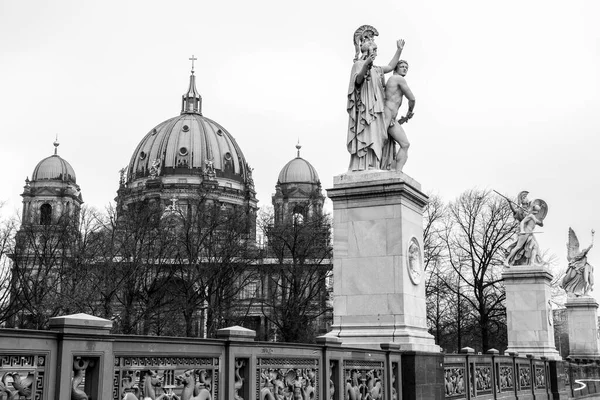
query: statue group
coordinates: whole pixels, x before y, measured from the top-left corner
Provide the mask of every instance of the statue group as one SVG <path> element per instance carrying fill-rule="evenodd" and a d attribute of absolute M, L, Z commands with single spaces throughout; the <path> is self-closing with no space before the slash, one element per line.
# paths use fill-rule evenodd
<path fill-rule="evenodd" d="M 538 226 L 542 227 L 544 218 L 546 217 L 548 210 L 547 204 L 544 200 L 538 199 L 531 201 L 528 198 L 529 191 L 521 191 L 517 197 L 517 203 L 509 200 L 509 205 L 518 224 L 517 236 L 514 242 L 508 247 L 508 254 L 504 263 L 506 267 L 521 265 L 539 266 L 544 265 L 539 249 L 539 245 L 535 236 L 535 227 Z"/>
<path fill-rule="evenodd" d="M 529 266 L 542 266 L 546 264 L 540 255 L 539 246 L 534 234 L 535 226 L 542 226 L 548 211 L 547 203 L 540 199 L 529 201 L 527 191 L 523 191 L 518 194 L 516 203 L 507 198 L 514 217 L 518 222 L 517 238 L 507 249 L 508 253 L 504 263 L 506 267 L 518 265 Z M 587 254 L 593 246 L 594 229 L 591 231 L 592 237 L 592 243 L 581 251 L 579 241 L 573 229 L 569 228 L 567 248 L 568 265 L 566 271 L 560 280 L 559 286 L 570 296 L 587 296 L 593 287 L 593 266 L 587 262 Z"/>
<path fill-rule="evenodd" d="M 375 66 L 374 62 L 377 55 L 377 46 L 374 39 L 378 34 L 377 30 L 369 25 L 363 25 L 354 32 L 354 44 L 356 52 L 352 68 L 347 96 L 347 109 L 349 116 L 347 147 L 351 155 L 349 170 L 356 171 L 374 169 L 401 171 L 407 159 L 407 152 L 410 144 L 402 125 L 412 118 L 414 114 L 415 98 L 407 84 L 405 77 L 408 70 L 408 62 L 399 59 L 405 43 L 403 39 L 397 41 L 397 50 L 387 66 Z M 409 102 L 407 115 L 396 120 L 404 96 Z M 384 75 L 393 71 L 393 75 L 386 82 Z M 397 142 L 399 149 L 395 151 Z"/>

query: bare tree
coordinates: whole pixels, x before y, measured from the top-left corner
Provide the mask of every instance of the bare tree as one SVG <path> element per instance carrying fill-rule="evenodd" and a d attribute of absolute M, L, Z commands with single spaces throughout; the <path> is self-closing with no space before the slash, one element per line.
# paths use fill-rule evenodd
<path fill-rule="evenodd" d="M 173 277 L 176 282 L 172 287 L 172 295 L 177 298 L 185 324 L 185 336 L 201 335 L 207 337 L 215 336 L 217 330 L 226 326 L 233 321 L 243 325 L 246 314 L 243 307 L 238 306 L 239 295 L 247 283 L 252 281 L 255 273 L 254 263 L 255 253 L 254 223 L 255 219 L 254 212 L 242 206 L 220 205 L 205 197 L 196 202 L 189 212 L 174 214 L 171 218 L 178 221 L 176 264 Z M 197 327 L 194 322 L 200 318 L 203 322 L 203 326 Z"/>
<path fill-rule="evenodd" d="M 80 269 L 78 267 L 79 257 L 80 234 L 77 218 L 73 215 L 66 213 L 57 217 L 48 224 L 23 224 L 17 232 L 12 253 L 11 284 L 15 314 L 18 318 L 13 322 L 17 327 L 39 329 L 46 327 L 49 318 L 69 312 L 69 305 L 78 303 L 72 299 L 79 297 L 72 291 L 78 287 L 72 283 Z"/>
<path fill-rule="evenodd" d="M 328 216 L 316 215 L 306 218 L 295 217 L 292 221 L 275 224 L 272 212 L 261 215 L 260 226 L 267 240 L 267 257 L 273 257 L 274 263 L 266 262 L 262 270 L 266 287 L 262 295 L 263 314 L 268 321 L 275 326 L 279 340 L 286 342 L 314 342 L 315 323 L 329 311 L 326 282 L 331 273 L 331 259 L 332 255 L 331 240 L 331 223 Z"/>
<path fill-rule="evenodd" d="M 472 318 L 477 329 L 476 336 L 483 350 L 487 350 L 493 345 L 498 347 L 503 345 L 502 339 L 505 335 L 506 329 L 505 293 L 501 278 L 502 266 L 506 248 L 514 231 L 514 223 L 510 209 L 504 200 L 493 196 L 487 191 L 473 189 L 463 193 L 459 198 L 449 204 L 445 227 L 442 239 L 446 248 L 447 257 L 446 261 L 458 278 L 458 285 L 446 285 L 457 298 L 466 301 L 468 316 L 460 315 L 457 319 L 457 323 Z M 459 341 L 458 346 L 462 345 Z"/>
<path fill-rule="evenodd" d="M 6 323 L 13 315 L 16 309 L 13 305 L 16 293 L 11 293 L 11 278 L 12 280 L 11 267 L 12 267 L 10 257 L 14 249 L 14 238 L 18 224 L 16 218 L 12 217 L 2 217 L 0 220 L 0 326 Z M 3 203 L 0 203 L 0 210 L 2 209 Z"/>

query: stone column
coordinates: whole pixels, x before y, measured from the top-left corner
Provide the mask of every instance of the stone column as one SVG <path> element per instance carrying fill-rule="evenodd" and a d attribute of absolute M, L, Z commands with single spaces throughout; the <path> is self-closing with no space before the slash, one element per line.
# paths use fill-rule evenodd
<path fill-rule="evenodd" d="M 92 399 L 112 399 L 114 358 L 113 349 L 113 340 L 108 335 L 112 326 L 112 321 L 81 313 L 77 314 L 50 318 L 50 329 L 60 333 L 58 346 L 56 399 L 66 399 L 77 398 L 72 392 L 72 383 L 75 379 L 84 380 L 73 375 L 80 374 L 85 377 L 84 389 L 78 388 L 79 394 L 83 393 Z"/>
<path fill-rule="evenodd" d="M 590 297 L 569 298 L 565 304 L 567 310 L 569 341 L 569 357 L 576 358 L 600 358 L 599 344 L 598 339 L 598 316 L 597 318 L 598 303 L 594 298 Z"/>
<path fill-rule="evenodd" d="M 506 302 L 508 337 L 508 347 L 507 352 L 516 352 L 521 355 L 531 354 L 537 357 L 546 357 L 552 360 L 562 359 L 555 347 L 551 303 L 550 305 L 551 291 L 550 283 L 552 279 L 552 275 L 545 267 L 513 266 L 503 272 L 503 277 L 506 293 Z"/>
<path fill-rule="evenodd" d="M 422 262 L 423 242 L 423 208 L 427 202 L 427 196 L 421 192 L 420 184 L 405 174 L 392 171 L 362 171 L 347 173 L 334 177 L 334 188 L 326 190 L 333 203 L 334 215 L 334 268 L 334 318 L 332 330 L 328 335 L 339 337 L 344 346 L 352 346 L 380 348 L 381 343 L 399 343 L 402 350 L 436 352 L 441 351 L 427 331 L 425 291 Z"/>

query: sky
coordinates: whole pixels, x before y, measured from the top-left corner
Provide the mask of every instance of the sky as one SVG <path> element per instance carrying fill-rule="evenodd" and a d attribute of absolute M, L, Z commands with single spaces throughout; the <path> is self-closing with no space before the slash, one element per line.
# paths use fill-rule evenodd
<path fill-rule="evenodd" d="M 417 100 L 413 119 L 405 127 L 411 146 L 404 172 L 421 183 L 423 191 L 451 200 L 469 188 L 493 189 L 512 197 L 523 189 L 548 203 L 549 211 L 538 239 L 541 247 L 554 254 L 565 269 L 568 227 L 573 227 L 583 247 L 591 243 L 590 229 L 600 230 L 599 194 L 600 104 L 600 2 L 594 1 L 398 1 L 198 1 L 0 1 L 0 170 L 3 176 L 0 194 L 4 214 L 19 211 L 24 182 L 39 161 L 52 153 L 56 134 L 60 143 L 59 154 L 74 167 L 86 204 L 102 210 L 115 199 L 120 169 L 126 166 L 139 140 L 158 123 L 180 114 L 181 96 L 188 88 L 191 55 L 196 55 L 196 82 L 203 99 L 203 114 L 224 126 L 236 139 L 253 171 L 260 207 L 270 204 L 280 169 L 295 156 L 298 139 L 302 146 L 301 155 L 317 169 L 324 189 L 333 187 L 333 177 L 345 172 L 350 158 L 345 145 L 347 124 L 346 95 L 354 51 L 353 32 L 365 23 L 379 30 L 377 66 L 387 64 L 395 51 L 397 38 L 407 41 L 401 56 L 411 64 L 406 79 Z M 600 245 L 588 257 L 600 282 Z M 593 295 L 600 299 L 600 284 Z"/>

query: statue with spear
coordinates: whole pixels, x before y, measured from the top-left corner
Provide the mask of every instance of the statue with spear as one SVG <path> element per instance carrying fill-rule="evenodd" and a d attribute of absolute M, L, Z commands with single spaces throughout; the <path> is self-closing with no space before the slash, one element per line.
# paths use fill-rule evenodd
<path fill-rule="evenodd" d="M 513 213 L 514 218 L 519 222 L 519 226 L 516 239 L 508 248 L 508 254 L 503 265 L 507 267 L 518 265 L 538 266 L 545 264 L 540 254 L 539 245 L 534 235 L 535 226 L 543 226 L 543 221 L 547 215 L 548 209 L 547 203 L 544 200 L 536 199 L 532 202 L 527 199 L 529 192 L 525 191 L 521 191 L 517 196 L 518 204 L 495 191 L 509 201 L 509 205 Z"/>

